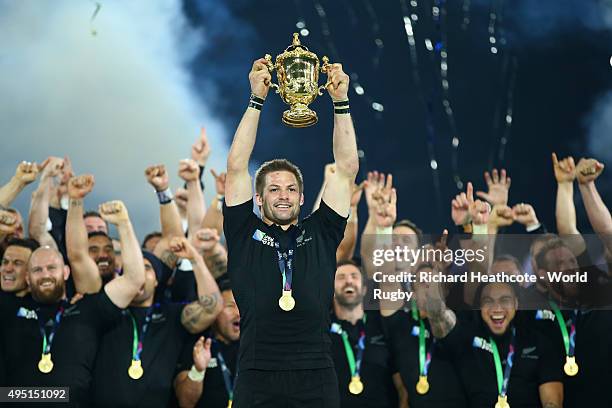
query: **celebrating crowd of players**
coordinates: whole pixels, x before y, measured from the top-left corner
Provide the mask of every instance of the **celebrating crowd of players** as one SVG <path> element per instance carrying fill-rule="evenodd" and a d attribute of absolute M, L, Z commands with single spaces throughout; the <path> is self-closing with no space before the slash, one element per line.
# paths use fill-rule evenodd
<path fill-rule="evenodd" d="M 556 234 L 548 233 L 528 203 L 509 204 L 510 179 L 504 170 L 484 173 L 488 191 L 474 194 L 471 182 L 449 205 L 456 230 L 428 240 L 414 223 L 397 216 L 398 195 L 391 174 L 368 172 L 366 180 L 353 186 L 355 167 L 348 165 L 352 151 L 333 146 L 336 163 L 325 166 L 323 186 L 312 214 L 288 233 L 297 244 L 294 300 L 290 282 L 282 282 L 283 294 L 278 315 L 268 316 L 264 296 L 276 303 L 285 269 L 272 260 L 278 282 L 265 283 L 269 276 L 259 272 L 264 262 L 251 256 L 262 248 L 273 250 L 285 227 L 275 235 L 254 216 L 250 180 L 240 185 L 250 154 L 238 157 L 250 122 L 261 109 L 267 93 L 257 92 L 269 75 L 256 62 L 250 76 L 253 94 L 228 160 L 228 174 L 214 172 L 216 195 L 206 206 L 201 178 L 212 150 L 204 132 L 191 148 L 191 158 L 180 162 L 179 175 L 186 185 L 172 193 L 164 165 L 147 167 L 144 178 L 154 189 L 159 203 L 161 231 L 150 232 L 140 243 L 133 230 L 126 206 L 120 201 L 101 203 L 97 211 L 85 211 L 84 200 L 96 184 L 93 175 L 76 175 L 68 158 L 49 157 L 40 164 L 21 162 L 12 178 L 0 190 L 0 386 L 70 387 L 70 405 L 84 407 L 231 406 L 240 372 L 242 400 L 234 406 L 251 406 L 245 400 L 253 396 L 253 406 L 314 406 L 272 399 L 277 386 L 308 394 L 306 387 L 333 387 L 342 407 L 612 407 L 612 311 L 606 310 L 612 299 L 611 270 L 596 267 L 576 226 L 573 189 L 576 182 L 592 227 L 599 237 L 607 260 L 612 252 L 612 219 L 594 184 L 605 166 L 593 159 L 552 158 L 557 185 Z M 523 274 L 523 264 L 539 279 L 529 288 L 505 283 L 445 285 L 417 281 L 408 287 L 391 279 L 373 282 L 372 250 L 395 246 L 489 248 L 484 261 L 468 263 L 464 268 L 491 273 Z M 303 201 L 301 172 L 287 160 L 273 160 L 262 165 L 255 180 L 256 204 L 262 214 L 285 214 L 296 221 Z M 300 307 L 302 298 L 317 302 L 321 285 L 303 274 L 315 270 L 309 261 L 336 246 L 332 306 L 314 323 Z M 346 93 L 348 79 L 339 67 L 330 73 L 339 139 L 353 133 Z M 388 263 L 382 272 L 389 277 L 401 271 L 457 274 L 463 270 L 451 262 L 435 259 L 414 264 Z M 37 181 L 26 222 L 10 204 L 26 186 Z M 524 224 L 527 248 L 514 250 L 503 231 L 512 224 Z M 409 289 L 415 293 L 411 302 L 371 298 L 374 286 L 387 293 Z M 569 276 L 586 270 L 589 283 L 551 282 L 547 271 L 559 271 Z M 350 215 L 341 214 L 343 204 L 334 202 L 334 192 L 349 179 Z M 322 372 L 321 378 L 295 376 L 295 371 L 324 367 L 326 353 L 331 353 L 334 370 Z M 368 217 L 358 251 L 358 204 L 365 195 Z M 249 387 L 265 387 L 273 402 L 257 403 L 257 392 Z M 309 238 L 306 230 L 322 241 L 309 244 L 308 255 L 300 256 Z M 268 375 L 266 371 L 282 372 L 285 364 L 291 376 Z M 241 348 L 241 326 L 248 328 Z M 233 195 L 226 201 L 226 185 Z M 335 372 L 334 381 L 324 376 Z M 327 329 L 317 331 L 321 321 Z"/>

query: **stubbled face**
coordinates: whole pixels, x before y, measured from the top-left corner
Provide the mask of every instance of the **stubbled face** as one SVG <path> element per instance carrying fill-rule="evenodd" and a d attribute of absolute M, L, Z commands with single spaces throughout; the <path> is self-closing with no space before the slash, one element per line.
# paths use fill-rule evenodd
<path fill-rule="evenodd" d="M 501 335 L 505 333 L 515 316 L 518 306 L 518 302 L 511 287 L 505 284 L 496 283 L 487 285 L 482 292 L 480 299 L 481 315 L 483 320 L 489 328 L 491 332 L 497 335 Z"/>
<path fill-rule="evenodd" d="M 145 281 L 143 285 L 134 299 L 132 303 L 136 305 L 141 304 L 152 298 L 155 294 L 155 290 L 158 284 L 156 275 L 152 265 L 148 259 L 143 258 L 145 269 Z"/>
<path fill-rule="evenodd" d="M 288 171 L 277 171 L 266 174 L 265 179 L 265 184 L 262 196 L 256 195 L 257 204 L 261 208 L 263 219 L 279 225 L 288 225 L 297 221 L 300 211 L 300 207 L 303 203 L 303 196 L 299 190 L 297 179 L 294 174 Z"/>
<path fill-rule="evenodd" d="M 504 273 L 510 275 L 520 275 L 520 271 L 516 264 L 512 261 L 508 260 L 498 260 L 493 263 L 491 267 L 491 274 Z"/>
<path fill-rule="evenodd" d="M 107 236 L 93 236 L 88 239 L 89 256 L 93 259 L 97 266 L 101 277 L 106 282 L 110 281 L 114 277 L 115 267 L 115 256 L 112 241 Z"/>
<path fill-rule="evenodd" d="M 144 245 L 146 250 L 152 253 L 153 253 L 155 248 L 161 239 L 161 237 L 159 236 L 154 236 L 150 238 L 149 238 Z"/>
<path fill-rule="evenodd" d="M 216 333 L 228 341 L 237 341 L 240 337 L 240 314 L 231 290 L 226 290 L 221 293 L 224 301 L 224 306 L 221 312 L 217 317 L 215 321 L 214 326 Z"/>
<path fill-rule="evenodd" d="M 32 252 L 30 249 L 19 246 L 13 245 L 7 248 L 2 259 L 0 266 L 0 282 L 2 291 L 14 293 L 22 291 L 27 288 L 27 282 L 26 278 L 27 274 L 27 265 Z"/>
<path fill-rule="evenodd" d="M 69 268 L 65 266 L 60 254 L 54 250 L 48 249 L 39 249 L 33 253 L 30 259 L 27 278 L 32 296 L 37 302 L 49 304 L 59 302 L 65 295 L 65 281 L 69 275 Z"/>
<path fill-rule="evenodd" d="M 101 231 L 108 234 L 108 228 L 105 222 L 102 218 L 94 216 L 90 216 L 83 219 L 88 233 Z"/>
<path fill-rule="evenodd" d="M 366 288 L 363 287 L 362 276 L 360 271 L 356 266 L 347 264 L 339 267 L 336 272 L 334 286 L 334 293 L 336 302 L 341 306 L 349 308 L 354 308 L 362 303 L 364 297 Z"/>
<path fill-rule="evenodd" d="M 579 266 L 576 258 L 568 247 L 561 247 L 549 250 L 545 257 L 547 269 L 545 270 L 540 269 L 540 274 L 546 274 L 546 272 L 561 272 L 565 275 L 571 275 L 579 271 Z M 579 284 L 575 282 L 557 283 L 548 282 L 548 279 L 545 279 L 551 289 L 563 296 L 571 298 L 575 298 L 579 293 Z"/>

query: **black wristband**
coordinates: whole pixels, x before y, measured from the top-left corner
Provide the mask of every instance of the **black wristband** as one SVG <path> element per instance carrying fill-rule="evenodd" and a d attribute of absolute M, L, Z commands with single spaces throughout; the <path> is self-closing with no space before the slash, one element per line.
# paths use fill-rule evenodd
<path fill-rule="evenodd" d="M 333 101 L 333 104 L 334 108 L 345 107 L 347 107 L 348 109 L 349 103 L 349 99 L 342 101 Z"/>
<path fill-rule="evenodd" d="M 256 109 L 260 111 L 261 111 L 263 105 L 257 103 L 253 101 L 250 101 L 248 105 L 248 107 Z"/>
<path fill-rule="evenodd" d="M 334 113 L 337 114 L 350 114 L 350 110 L 347 106 L 346 108 L 334 108 Z"/>
<path fill-rule="evenodd" d="M 264 105 L 263 104 L 265 100 L 251 93 L 250 100 L 258 103 L 262 105 Z"/>

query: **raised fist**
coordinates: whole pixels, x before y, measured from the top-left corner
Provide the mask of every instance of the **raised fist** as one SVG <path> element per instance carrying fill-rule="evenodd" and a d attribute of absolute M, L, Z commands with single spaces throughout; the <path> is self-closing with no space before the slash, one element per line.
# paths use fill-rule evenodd
<path fill-rule="evenodd" d="M 470 204 L 469 211 L 470 216 L 474 225 L 480 225 L 487 224 L 489 220 L 490 211 L 491 207 L 487 202 L 480 200 L 475 200 Z"/>
<path fill-rule="evenodd" d="M 488 172 L 484 173 L 485 180 L 488 187 L 488 192 L 477 191 L 476 195 L 480 198 L 487 201 L 493 206 L 498 205 L 507 205 L 508 199 L 508 194 L 511 183 L 511 178 L 506 176 L 506 169 L 502 169 L 499 173 L 497 169 L 493 169 L 492 174 Z"/>
<path fill-rule="evenodd" d="M 191 159 L 184 159 L 179 162 L 179 176 L 186 182 L 199 181 L 200 170 L 197 162 Z"/>
<path fill-rule="evenodd" d="M 29 184 L 36 180 L 37 177 L 41 168 L 37 164 L 32 162 L 22 161 L 17 167 L 15 174 L 15 178 L 21 183 L 25 185 Z"/>
<path fill-rule="evenodd" d="M 270 71 L 268 67 L 268 61 L 264 58 L 260 58 L 254 62 L 251 70 L 249 74 L 249 79 L 251 88 L 251 92 L 256 96 L 265 99 L 269 90 L 272 78 Z"/>
<path fill-rule="evenodd" d="M 164 191 L 168 188 L 169 182 L 167 173 L 164 165 L 154 165 L 148 167 L 145 171 L 145 175 L 149 183 L 153 186 L 156 191 Z"/>
<path fill-rule="evenodd" d="M 507 226 L 511 225 L 514 221 L 514 215 L 513 210 L 509 207 L 505 205 L 495 205 L 492 210 L 489 216 L 489 224 L 493 226 L 498 228 Z"/>
<path fill-rule="evenodd" d="M 216 229 L 208 228 L 204 228 L 199 230 L 198 230 L 192 239 L 194 244 L 195 248 L 201 252 L 211 251 L 219 241 L 220 238 Z"/>
<path fill-rule="evenodd" d="M 201 372 L 206 369 L 211 358 L 211 338 L 205 339 L 204 337 L 200 337 L 194 346 L 193 351 L 193 359 L 194 365 L 197 370 Z"/>
<path fill-rule="evenodd" d="M 82 199 L 91 192 L 94 186 L 95 182 L 93 175 L 80 175 L 82 176 L 72 177 L 68 184 L 68 194 L 71 199 Z"/>
<path fill-rule="evenodd" d="M 202 126 L 200 135 L 198 139 L 194 143 L 191 148 L 191 159 L 197 162 L 199 166 L 205 166 L 209 156 L 211 152 L 211 148 L 206 135 L 206 130 Z"/>
<path fill-rule="evenodd" d="M 558 183 L 569 183 L 573 182 L 576 176 L 576 168 L 573 157 L 571 156 L 568 157 L 559 161 L 557 157 L 556 153 L 552 153 L 553 168 L 555 177 Z"/>
<path fill-rule="evenodd" d="M 18 226 L 17 219 L 16 215 L 6 210 L 0 209 L 0 234 L 6 235 L 12 234 L 16 232 Z"/>
<path fill-rule="evenodd" d="M 214 169 L 210 169 L 212 175 L 215 179 L 215 183 L 216 193 L 219 195 L 225 195 L 225 186 L 226 178 L 227 174 L 224 172 L 217 174 Z"/>
<path fill-rule="evenodd" d="M 576 169 L 576 173 L 578 180 L 579 184 L 586 184 L 595 180 L 602 172 L 604 168 L 604 164 L 594 159 L 590 158 L 582 158 L 578 163 Z"/>
<path fill-rule="evenodd" d="M 170 240 L 169 247 L 172 252 L 179 258 L 187 259 L 192 260 L 198 255 L 196 250 L 187 239 L 188 238 L 178 236 L 180 237 L 174 237 Z"/>
<path fill-rule="evenodd" d="M 333 101 L 340 101 L 348 99 L 348 95 L 349 77 L 342 69 L 342 64 L 337 63 L 327 65 L 326 71 L 328 78 L 328 82 L 326 88 L 331 97 Z"/>
<path fill-rule="evenodd" d="M 42 172 L 42 178 L 51 177 L 57 177 L 63 174 L 64 164 L 64 159 L 57 157 L 50 157 L 45 160 L 41 166 L 44 168 Z"/>
<path fill-rule="evenodd" d="M 122 223 L 129 222 L 129 216 L 126 208 L 122 201 L 111 201 L 104 203 L 99 206 L 99 212 L 104 220 L 112 224 L 117 225 Z"/>
<path fill-rule="evenodd" d="M 521 203 L 515 205 L 512 209 L 513 214 L 516 221 L 525 226 L 529 226 L 539 224 L 534 208 L 530 204 Z"/>

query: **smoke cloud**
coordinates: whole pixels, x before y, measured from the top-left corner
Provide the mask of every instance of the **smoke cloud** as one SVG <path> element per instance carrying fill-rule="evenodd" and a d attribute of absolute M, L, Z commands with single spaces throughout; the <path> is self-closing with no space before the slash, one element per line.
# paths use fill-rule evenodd
<path fill-rule="evenodd" d="M 214 152 L 207 168 L 224 169 L 227 152 L 227 131 L 195 95 L 187 67 L 192 60 L 205 44 L 202 32 L 190 27 L 183 13 L 180 0 L 100 1 L 102 7 L 91 22 L 96 2 L 60 0 L 45 2 L 32 0 L 0 1 L 0 150 L 0 184 L 8 180 L 21 159 L 40 162 L 49 155 L 70 156 L 77 174 L 92 173 L 96 178 L 95 191 L 86 198 L 86 208 L 96 208 L 100 202 L 113 199 L 124 200 L 140 237 L 159 227 L 157 199 L 144 179 L 144 170 L 149 164 L 165 163 L 169 170 L 173 189 L 182 184 L 177 177 L 178 160 L 189 156 L 191 143 L 198 137 L 200 126 L 205 125 Z M 14 203 L 22 212 L 27 213 L 31 187 Z"/>

